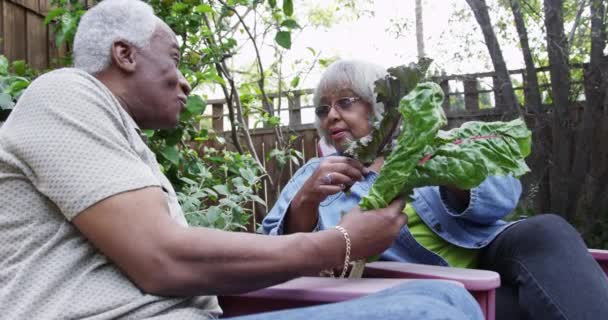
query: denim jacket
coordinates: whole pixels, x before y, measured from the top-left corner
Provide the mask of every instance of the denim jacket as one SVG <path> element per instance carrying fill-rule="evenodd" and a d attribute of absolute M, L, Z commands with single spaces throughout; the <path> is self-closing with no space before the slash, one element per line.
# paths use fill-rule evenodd
<path fill-rule="evenodd" d="M 512 224 L 501 220 L 515 208 L 521 193 L 521 183 L 511 176 L 493 176 L 487 178 L 482 184 L 470 191 L 470 199 L 468 207 L 460 211 L 451 204 L 443 188 L 435 186 L 416 188 L 411 203 L 419 216 L 435 233 L 450 243 L 465 248 L 476 249 L 484 247 L 506 228 Z M 341 216 L 357 205 L 362 197 L 367 195 L 377 176 L 376 172 L 369 172 L 363 181 L 357 182 L 351 187 L 348 195 L 342 192 L 329 196 L 320 204 L 318 224 L 315 230 L 321 230 L 331 228 L 339 223 Z M 314 158 L 297 171 L 283 190 L 275 205 L 262 222 L 263 233 L 273 235 L 283 234 L 284 219 L 291 201 L 304 183 L 318 167 L 323 158 Z M 446 261 L 438 255 L 426 249 L 416 242 L 405 225 L 393 245 L 381 255 L 381 260 L 386 260 L 438 265 L 448 265 Z"/>

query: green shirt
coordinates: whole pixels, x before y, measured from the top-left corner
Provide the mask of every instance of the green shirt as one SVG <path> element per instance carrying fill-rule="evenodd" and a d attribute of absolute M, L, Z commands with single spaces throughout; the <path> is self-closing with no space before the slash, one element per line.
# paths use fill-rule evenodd
<path fill-rule="evenodd" d="M 462 248 L 452 244 L 443 239 L 429 228 L 420 217 L 408 202 L 404 210 L 408 218 L 407 224 L 411 234 L 418 243 L 428 250 L 440 256 L 447 261 L 450 266 L 464 268 L 475 268 L 477 265 L 477 261 L 479 250 Z"/>

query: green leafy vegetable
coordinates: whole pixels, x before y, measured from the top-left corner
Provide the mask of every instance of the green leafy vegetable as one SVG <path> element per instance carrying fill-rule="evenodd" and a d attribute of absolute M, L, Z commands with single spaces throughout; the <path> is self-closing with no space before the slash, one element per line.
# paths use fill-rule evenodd
<path fill-rule="evenodd" d="M 531 133 L 520 118 L 509 122 L 467 122 L 460 127 L 449 131 L 439 131 L 441 127 L 448 123 L 442 108 L 443 92 L 436 83 L 424 83 L 419 85 L 400 101 L 399 110 L 404 118 L 403 127 L 396 145 L 386 161 L 368 195 L 361 200 L 360 205 L 364 210 L 368 210 L 385 207 L 394 199 L 401 195 L 411 196 L 414 188 L 432 185 L 453 185 L 462 189 L 470 189 L 479 185 L 489 176 L 513 174 L 516 178 L 530 171 L 523 159 L 530 153 Z"/>
<path fill-rule="evenodd" d="M 408 66 L 401 66 L 388 69 L 388 73 L 386 77 L 375 82 L 375 90 L 377 94 L 377 101 L 384 104 L 384 111 L 382 120 L 372 118 L 373 126 L 372 132 L 368 136 L 351 143 L 344 153 L 344 155 L 354 158 L 365 164 L 371 163 L 377 156 L 385 151 L 385 146 L 391 141 L 393 133 L 397 127 L 401 118 L 398 108 L 400 99 L 417 86 L 416 85 L 423 79 L 431 61 L 430 59 L 423 58 L 417 64 L 413 63 Z"/>

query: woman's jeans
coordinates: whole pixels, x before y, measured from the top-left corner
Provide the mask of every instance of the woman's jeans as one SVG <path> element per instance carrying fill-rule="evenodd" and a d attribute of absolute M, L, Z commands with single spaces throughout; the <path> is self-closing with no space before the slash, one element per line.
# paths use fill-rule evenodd
<path fill-rule="evenodd" d="M 571 225 L 559 216 L 551 214 L 544 214 L 529 218 L 513 225 L 504 231 L 489 245 L 485 248 L 481 255 L 480 268 L 498 272 L 501 277 L 501 286 L 497 292 L 496 311 L 496 319 L 547 319 L 594 320 L 608 318 L 608 279 L 588 251 L 586 246 L 579 234 Z"/>
<path fill-rule="evenodd" d="M 272 312 L 234 318 L 229 319 L 248 320 L 264 320 L 268 319 L 277 320 L 287 319 L 292 320 L 331 320 L 380 319 L 387 320 L 398 319 L 402 320 L 417 319 L 433 320 L 438 319 L 479 320 L 484 319 L 479 306 L 466 289 L 456 285 L 440 281 L 424 280 L 417 280 L 364 297 L 344 302 L 304 308 Z"/>

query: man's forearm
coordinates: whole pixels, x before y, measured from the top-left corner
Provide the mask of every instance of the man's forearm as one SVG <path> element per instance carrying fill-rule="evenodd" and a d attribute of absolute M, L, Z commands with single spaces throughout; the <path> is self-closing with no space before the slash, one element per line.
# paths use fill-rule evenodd
<path fill-rule="evenodd" d="M 341 233 L 335 230 L 331 230 L 315 233 L 299 233 L 291 235 L 273 237 L 243 233 L 232 233 L 200 228 L 189 228 L 184 230 L 184 234 L 177 237 L 167 250 L 171 253 L 168 276 L 159 285 L 158 294 L 182 296 L 189 295 L 239 293 L 258 289 L 286 281 L 295 277 L 307 275 L 316 275 L 320 270 L 338 266 L 343 263 L 345 246 Z"/>
<path fill-rule="evenodd" d="M 101 201 L 80 213 L 72 222 L 91 243 L 112 262 L 139 288 L 145 292 L 160 295 L 185 296 L 242 292 L 256 289 L 281 282 L 300 275 L 311 275 L 323 269 L 340 265 L 344 256 L 345 244 L 341 234 L 336 230 L 285 236 L 266 236 L 247 233 L 227 232 L 213 229 L 181 226 L 170 217 L 165 198 L 160 188 L 151 187 L 118 194 Z"/>

